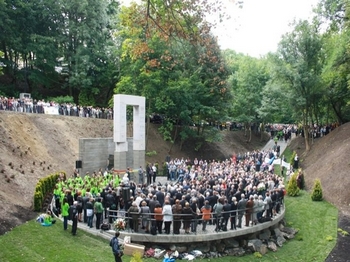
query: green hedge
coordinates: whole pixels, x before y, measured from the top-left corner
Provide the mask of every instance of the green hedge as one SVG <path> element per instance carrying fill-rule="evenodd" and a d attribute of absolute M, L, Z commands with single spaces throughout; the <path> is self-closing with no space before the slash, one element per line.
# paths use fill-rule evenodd
<path fill-rule="evenodd" d="M 36 186 L 34 194 L 34 211 L 40 212 L 42 210 L 42 206 L 45 198 L 47 194 L 53 192 L 57 180 L 60 176 L 60 174 L 64 174 L 64 179 L 66 179 L 66 175 L 65 172 L 58 172 L 54 174 L 50 174 L 49 176 L 39 179 L 39 180 Z"/>

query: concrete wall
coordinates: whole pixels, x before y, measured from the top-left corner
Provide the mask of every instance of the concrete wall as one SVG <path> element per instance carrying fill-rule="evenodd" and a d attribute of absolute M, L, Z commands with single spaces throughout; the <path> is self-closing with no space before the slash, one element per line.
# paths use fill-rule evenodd
<path fill-rule="evenodd" d="M 113 138 L 79 138 L 79 158 L 82 162 L 82 167 L 79 171 L 81 175 L 85 175 L 87 172 L 92 173 L 99 170 L 100 168 L 104 171 L 107 166 L 108 168 L 109 160 L 109 155 L 114 155 L 114 145 Z"/>
<path fill-rule="evenodd" d="M 109 165 L 109 168 L 114 168 L 123 170 L 128 167 L 137 170 L 139 166 L 145 167 L 145 151 L 140 150 L 136 151 L 133 150 L 133 138 L 127 138 L 128 152 L 115 152 L 115 143 L 113 142 L 113 138 L 79 138 L 79 159 L 76 160 L 82 160 L 82 167 L 79 171 L 80 175 L 85 175 L 87 171 L 91 174 L 95 171 L 97 172 L 100 168 L 104 171 Z"/>

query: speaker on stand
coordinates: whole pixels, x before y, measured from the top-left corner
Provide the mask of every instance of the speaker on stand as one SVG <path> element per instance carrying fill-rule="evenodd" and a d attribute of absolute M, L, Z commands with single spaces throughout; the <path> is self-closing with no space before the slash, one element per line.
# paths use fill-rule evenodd
<path fill-rule="evenodd" d="M 82 160 L 77 160 L 76 163 L 76 168 L 80 174 L 80 170 L 82 167 Z"/>

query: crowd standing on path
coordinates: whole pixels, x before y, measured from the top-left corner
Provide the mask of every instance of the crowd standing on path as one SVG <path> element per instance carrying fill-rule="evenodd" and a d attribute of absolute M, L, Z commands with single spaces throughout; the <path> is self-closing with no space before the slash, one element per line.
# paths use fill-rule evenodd
<path fill-rule="evenodd" d="M 55 191 L 56 205 L 65 222 L 67 218 L 67 204 L 71 209 L 72 205 L 77 207 L 76 222 L 86 223 L 90 228 L 94 227 L 92 221 L 95 220 L 95 228 L 100 229 L 103 222 L 107 221 L 112 224 L 118 219 L 124 219 L 131 232 L 158 234 L 180 234 L 182 229 L 185 234 L 197 233 L 200 224 L 202 233 L 206 231 L 209 225 L 214 226 L 216 231 L 236 230 L 238 228 L 253 226 L 271 220 L 281 209 L 285 192 L 283 178 L 274 173 L 270 159 L 277 157 L 277 152 L 272 149 L 263 151 L 256 151 L 235 155 L 231 158 L 223 161 L 209 160 L 169 159 L 168 168 L 168 181 L 163 185 L 157 183 L 156 179 L 142 183 L 136 184 L 130 176 L 130 169 L 123 175 L 110 171 L 87 173 L 83 178 L 77 173 L 66 180 L 60 179 L 57 184 Z M 150 164 L 145 170 L 141 166 L 136 172 L 135 178 L 141 182 L 140 177 L 149 177 L 149 172 L 157 173 Z M 67 229 L 67 225 L 64 221 L 64 229 Z M 72 228 L 72 234 L 77 233 Z"/>

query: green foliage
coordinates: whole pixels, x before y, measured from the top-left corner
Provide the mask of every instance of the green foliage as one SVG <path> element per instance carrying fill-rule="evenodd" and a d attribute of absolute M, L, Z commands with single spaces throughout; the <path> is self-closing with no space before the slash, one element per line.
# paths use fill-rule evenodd
<path fill-rule="evenodd" d="M 331 236 L 326 236 L 326 240 L 329 241 L 333 241 L 335 239 Z"/>
<path fill-rule="evenodd" d="M 79 93 L 78 102 L 79 100 L 79 105 L 88 106 L 95 106 L 95 100 L 94 95 L 87 90 L 84 90 Z"/>
<path fill-rule="evenodd" d="M 162 172 L 163 176 L 167 176 L 168 172 L 168 167 L 166 162 L 163 162 L 162 168 Z"/>
<path fill-rule="evenodd" d="M 349 236 L 349 233 L 346 231 L 340 228 L 338 228 L 337 231 L 343 236 Z"/>
<path fill-rule="evenodd" d="M 157 154 L 157 152 L 155 151 L 148 151 L 147 153 L 146 151 L 146 156 L 152 157 L 150 156 L 156 156 Z"/>
<path fill-rule="evenodd" d="M 74 103 L 74 100 L 72 96 L 68 96 L 68 95 L 66 96 L 61 96 L 48 98 L 49 101 L 53 101 L 60 104 L 69 103 Z"/>
<path fill-rule="evenodd" d="M 63 172 L 57 172 L 57 173 L 49 175 L 49 176 L 39 179 L 38 183 L 36 184 L 34 196 L 34 211 L 38 212 L 42 210 L 42 206 L 46 197 L 48 193 L 52 193 L 54 189 L 57 180 L 61 173 L 65 174 L 64 175 L 64 179 L 66 178 L 66 174 Z"/>
<path fill-rule="evenodd" d="M 289 163 L 292 167 L 294 164 L 294 160 L 296 155 L 296 151 L 293 151 L 293 152 L 289 159 Z"/>
<path fill-rule="evenodd" d="M 323 200 L 323 196 L 321 182 L 319 179 L 315 179 L 313 189 L 312 187 L 311 199 L 314 201 L 321 201 Z"/>
<path fill-rule="evenodd" d="M 288 182 L 286 190 L 288 195 L 294 197 L 299 195 L 300 191 L 299 187 L 297 185 L 297 173 L 293 173 L 291 176 L 290 180 Z"/>
<path fill-rule="evenodd" d="M 263 257 L 261 253 L 259 252 L 254 252 L 254 254 L 253 254 L 255 258 L 262 258 Z"/>
<path fill-rule="evenodd" d="M 134 252 L 130 261 L 131 262 L 142 262 L 143 260 L 142 254 L 139 252 Z"/>

